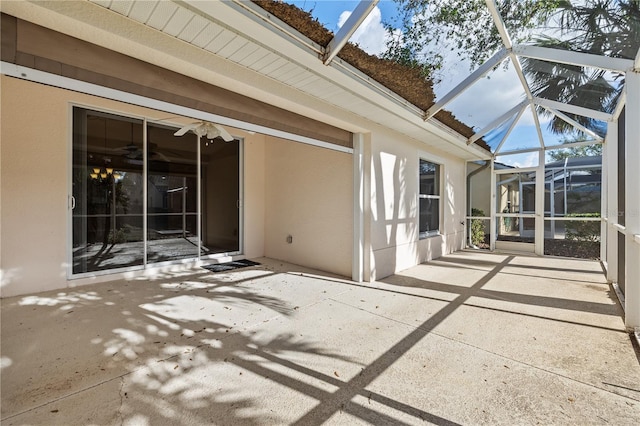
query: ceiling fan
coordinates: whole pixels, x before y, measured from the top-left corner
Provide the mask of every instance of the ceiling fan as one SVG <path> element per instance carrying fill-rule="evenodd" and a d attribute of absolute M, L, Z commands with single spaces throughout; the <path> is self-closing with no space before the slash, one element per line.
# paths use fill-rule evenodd
<path fill-rule="evenodd" d="M 212 140 L 220 136 L 224 141 L 229 142 L 233 141 L 234 137 L 229 134 L 222 126 L 209 122 L 201 121 L 203 122 L 198 122 L 192 123 L 183 127 L 174 133 L 174 136 L 181 136 L 191 131 L 200 137 L 205 136 L 209 139 Z"/>

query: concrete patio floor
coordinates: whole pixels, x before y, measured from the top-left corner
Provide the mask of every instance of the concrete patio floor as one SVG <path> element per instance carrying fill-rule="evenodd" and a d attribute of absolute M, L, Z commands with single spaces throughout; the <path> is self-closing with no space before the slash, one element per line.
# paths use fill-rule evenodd
<path fill-rule="evenodd" d="M 3 425 L 31 424 L 222 425 L 415 424 L 594 424 L 637 425 L 640 421 L 640 364 L 638 354 L 623 326 L 620 308 L 597 262 L 460 251 L 377 282 L 360 284 L 271 259 L 257 259 L 263 265 L 219 274 L 202 270 L 168 274 L 160 278 L 112 282 L 2 300 L 1 419 Z"/>

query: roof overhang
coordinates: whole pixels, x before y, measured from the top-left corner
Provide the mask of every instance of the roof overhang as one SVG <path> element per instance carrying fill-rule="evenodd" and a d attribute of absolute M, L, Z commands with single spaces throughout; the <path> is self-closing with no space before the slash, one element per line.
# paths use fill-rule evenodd
<path fill-rule="evenodd" d="M 489 158 L 489 152 L 474 144 L 468 147 L 466 138 L 434 119 L 425 122 L 421 110 L 338 58 L 324 66 L 322 59 L 323 48 L 251 2 L 229 1 L 139 1 L 117 2 L 94 0 L 85 2 L 36 2 L 32 1 L 2 2 L 2 11 L 13 16 L 174 71 L 355 133 L 375 131 L 391 131 L 416 140 L 463 159 Z"/>

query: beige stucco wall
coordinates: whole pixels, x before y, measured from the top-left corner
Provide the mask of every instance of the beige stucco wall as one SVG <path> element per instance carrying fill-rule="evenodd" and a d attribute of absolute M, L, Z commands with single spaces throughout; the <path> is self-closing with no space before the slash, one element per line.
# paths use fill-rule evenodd
<path fill-rule="evenodd" d="M 266 201 L 265 222 L 265 255 L 272 258 L 279 259 L 345 276 L 351 276 L 353 225 L 353 199 L 352 155 L 322 148 L 279 140 L 267 136 L 265 151 L 265 197 Z M 287 235 L 293 236 L 293 243 L 287 243 Z"/>
<path fill-rule="evenodd" d="M 0 168 L 3 202 L 1 214 L 2 232 L 0 239 L 2 246 L 1 262 L 2 276 L 1 296 L 66 287 L 67 196 L 69 107 L 64 101 L 65 94 L 50 88 L 27 83 L 2 76 L 2 126 L 0 135 L 2 147 L 2 163 Z"/>
<path fill-rule="evenodd" d="M 72 104 L 156 120 L 166 120 L 168 113 L 143 108 L 2 76 L 2 107 L 0 191 L 2 195 L 1 234 L 0 241 L 2 280 L 0 291 L 2 297 L 108 280 L 134 273 L 67 280 L 68 222 L 68 175 L 70 156 L 70 113 Z M 244 252 L 248 258 L 266 256 L 351 277 L 353 241 L 353 155 L 260 135 L 255 135 L 229 128 L 232 134 L 244 138 L 243 162 Z M 463 227 L 465 198 L 465 162 L 413 140 L 377 128 L 365 137 L 366 176 L 365 229 L 365 279 L 379 279 L 422 262 L 462 248 L 464 241 Z M 442 164 L 441 235 L 420 240 L 418 234 L 418 173 L 419 157 Z M 173 118 L 167 121 L 177 124 L 193 121 L 188 119 Z M 293 244 L 287 243 L 287 235 L 293 236 Z"/>
<path fill-rule="evenodd" d="M 241 200 L 243 206 L 244 222 L 244 253 L 249 258 L 261 257 L 265 255 L 265 136 L 260 134 L 246 136 L 244 141 L 243 160 L 243 176 Z"/>
<path fill-rule="evenodd" d="M 433 149 L 428 149 L 418 142 L 399 138 L 391 134 L 378 132 L 371 135 L 370 160 L 371 188 L 371 215 L 369 228 L 371 233 L 370 246 L 368 252 L 370 257 L 371 279 L 379 279 L 415 265 L 461 249 L 464 242 L 464 228 L 465 184 L 465 165 L 464 161 Z M 424 239 L 419 239 L 419 214 L 418 210 L 419 172 L 419 158 L 441 164 L 442 191 L 440 200 L 441 212 L 441 224 L 440 235 Z"/>
<path fill-rule="evenodd" d="M 3 207 L 0 212 L 0 243 L 2 280 L 0 287 L 0 297 L 57 289 L 133 275 L 133 273 L 104 275 L 67 281 L 69 195 L 68 176 L 71 157 L 71 104 L 177 124 L 191 122 L 191 119 L 167 118 L 171 114 L 29 82 L 2 75 L 1 79 L 0 180 Z M 245 228 L 245 252 L 248 257 L 264 256 L 264 156 L 263 137 L 246 133 L 236 129 L 228 129 L 232 134 L 245 138 L 244 214 Z"/>

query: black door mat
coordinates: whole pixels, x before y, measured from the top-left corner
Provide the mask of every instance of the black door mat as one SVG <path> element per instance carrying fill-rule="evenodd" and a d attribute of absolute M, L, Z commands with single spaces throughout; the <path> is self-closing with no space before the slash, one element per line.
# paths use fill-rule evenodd
<path fill-rule="evenodd" d="M 217 264 L 207 265 L 202 267 L 212 272 L 222 272 L 253 266 L 260 265 L 260 263 L 249 260 L 239 260 L 235 261 Z"/>

